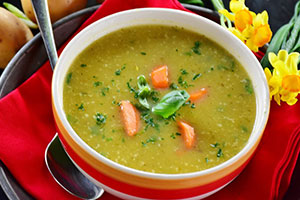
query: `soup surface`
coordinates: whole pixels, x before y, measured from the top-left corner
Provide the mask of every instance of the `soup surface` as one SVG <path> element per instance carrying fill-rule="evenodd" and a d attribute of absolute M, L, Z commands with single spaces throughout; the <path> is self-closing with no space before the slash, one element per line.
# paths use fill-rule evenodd
<path fill-rule="evenodd" d="M 178 27 L 173 27 L 154 25 L 148 25 L 125 28 L 109 34 L 93 43 L 78 56 L 73 63 L 65 79 L 63 95 L 64 108 L 68 121 L 79 136 L 90 146 L 102 155 L 118 163 L 135 169 L 157 173 L 184 173 L 202 170 L 215 166 L 227 160 L 237 154 L 246 144 L 253 127 L 255 116 L 255 96 L 250 79 L 240 64 L 225 50 L 215 43 L 203 36 Z M 152 112 L 153 107 L 161 103 L 164 96 L 173 91 L 183 90 L 190 95 L 204 88 L 206 93 L 194 101 L 186 100 L 176 111 L 166 118 Z M 120 101 L 129 100 L 136 108 L 140 121 L 138 132 L 133 136 L 129 136 L 124 129 L 124 121 L 121 114 Z M 163 89 L 155 89 L 150 74 L 160 66 L 168 66 L 168 87 Z M 186 147 L 183 129 L 178 128 L 178 121 L 184 121 L 192 127 L 195 135 L 193 145 L 190 149 Z M 141 101 L 137 79 L 140 75 L 144 75 L 151 90 L 142 100 L 150 106 L 148 110 Z"/>

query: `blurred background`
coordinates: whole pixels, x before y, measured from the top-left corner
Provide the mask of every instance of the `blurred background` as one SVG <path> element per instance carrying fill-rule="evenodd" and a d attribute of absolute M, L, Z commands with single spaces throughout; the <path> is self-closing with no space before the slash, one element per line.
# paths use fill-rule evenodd
<path fill-rule="evenodd" d="M 250 9 L 256 13 L 264 11 L 262 10 L 267 10 L 269 15 L 269 23 L 274 34 L 282 25 L 287 23 L 290 19 L 294 12 L 294 7 L 298 0 L 246 0 L 246 4 Z M 284 199 L 285 200 L 300 200 L 300 160 L 298 157 L 298 161 L 292 179 L 290 187 Z M 21 9 L 23 9 L 21 5 L 20 0 L 6 0 L 4 1 L 14 5 Z M 210 0 L 203 0 L 204 6 L 208 8 L 213 9 L 213 7 Z M 96 5 L 99 5 L 98 1 L 94 0 L 88 0 L 87 8 L 88 7 Z M 0 188 L 0 200 L 6 200 L 7 198 L 4 193 Z M 228 10 L 229 1 L 231 0 L 223 0 L 225 6 Z M 0 0 L 0 5 L 2 8 L 4 0 Z M 37 33 L 37 31 L 33 31 L 33 33 Z M 0 76 L 2 72 L 0 68 Z M 4 180 L 0 180 L 0 182 Z"/>

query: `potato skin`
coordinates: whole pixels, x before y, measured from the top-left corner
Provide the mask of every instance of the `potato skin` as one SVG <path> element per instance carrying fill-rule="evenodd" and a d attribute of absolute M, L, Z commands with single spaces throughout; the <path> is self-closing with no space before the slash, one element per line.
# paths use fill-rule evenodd
<path fill-rule="evenodd" d="M 61 18 L 86 7 L 87 1 L 88 0 L 48 0 L 48 4 L 51 21 L 52 23 L 56 21 Z M 25 13 L 32 21 L 36 22 L 34 12 L 32 7 L 31 0 L 21 0 L 22 8 Z"/>
<path fill-rule="evenodd" d="M 33 37 L 33 35 L 31 31 L 21 20 L 5 9 L 1 7 L 0 8 L 0 67 L 1 69 L 5 68 L 8 63 L 11 59 L 22 46 Z"/>

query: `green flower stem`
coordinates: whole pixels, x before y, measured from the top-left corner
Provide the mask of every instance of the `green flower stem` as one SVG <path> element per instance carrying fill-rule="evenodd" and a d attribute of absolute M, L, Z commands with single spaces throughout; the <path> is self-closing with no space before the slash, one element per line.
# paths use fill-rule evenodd
<path fill-rule="evenodd" d="M 223 27 L 228 28 L 232 28 L 232 24 L 230 20 L 222 14 L 219 13 L 220 17 L 220 23 Z M 211 1 L 213 5 L 215 10 L 218 11 L 224 9 L 225 9 L 224 5 L 222 0 L 211 0 Z M 226 21 L 227 23 L 227 24 L 225 23 Z"/>
<path fill-rule="evenodd" d="M 20 19 L 29 27 L 33 29 L 37 29 L 38 28 L 37 24 L 36 24 L 29 19 L 25 14 L 16 7 L 13 5 L 9 3 L 5 2 L 3 4 L 6 9 L 10 11 L 13 14 Z"/>

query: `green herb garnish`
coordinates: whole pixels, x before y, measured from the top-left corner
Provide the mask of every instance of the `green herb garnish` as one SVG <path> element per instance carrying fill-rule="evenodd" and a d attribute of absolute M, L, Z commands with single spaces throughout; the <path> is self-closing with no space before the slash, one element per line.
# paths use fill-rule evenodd
<path fill-rule="evenodd" d="M 106 88 L 102 88 L 101 91 L 102 96 L 106 96 L 106 93 L 110 92 L 109 91 L 109 87 L 104 87 Z"/>
<path fill-rule="evenodd" d="M 192 51 L 196 54 L 201 55 L 201 53 L 199 49 L 201 43 L 198 41 L 197 40 L 194 44 L 194 47 L 192 47 Z"/>
<path fill-rule="evenodd" d="M 191 87 L 189 86 L 194 86 L 192 85 L 187 83 L 187 81 L 184 81 L 182 76 L 179 76 L 178 80 L 178 84 L 183 87 L 186 88 Z"/>
<path fill-rule="evenodd" d="M 140 142 L 142 143 L 142 146 L 146 146 L 148 143 L 152 143 L 152 144 L 156 142 L 157 141 L 157 137 L 153 136 L 149 138 L 144 142 Z"/>
<path fill-rule="evenodd" d="M 152 108 L 152 112 L 163 117 L 163 118 L 167 118 L 173 114 L 187 101 L 190 96 L 185 90 L 176 90 L 168 93 L 161 99 L 159 103 Z"/>
<path fill-rule="evenodd" d="M 94 116 L 95 120 L 96 120 L 96 124 L 100 126 L 102 126 L 106 123 L 106 119 L 107 119 L 106 115 L 104 115 L 100 113 L 97 112 Z"/>
<path fill-rule="evenodd" d="M 244 83 L 244 87 L 247 93 L 252 94 L 253 93 L 253 89 L 251 83 L 252 82 L 248 79 L 244 79 L 242 82 Z"/>
<path fill-rule="evenodd" d="M 248 128 L 246 126 L 242 125 L 241 128 L 243 132 L 248 132 Z"/>
<path fill-rule="evenodd" d="M 197 79 L 203 75 L 200 73 L 197 74 L 196 73 L 192 79 L 193 81 Z"/>
<path fill-rule="evenodd" d="M 154 122 L 154 120 L 152 116 L 150 116 L 150 114 L 147 110 L 146 112 L 142 112 L 141 117 L 144 121 L 145 121 L 146 125 L 144 129 L 146 131 L 149 127 L 153 127 L 154 128 L 158 131 L 159 131 L 159 127 L 158 123 Z"/>
<path fill-rule="evenodd" d="M 122 69 L 117 69 L 115 72 L 116 77 L 117 76 L 121 75 L 121 71 L 122 71 L 126 68 L 126 64 L 125 64 L 120 68 Z"/>
<path fill-rule="evenodd" d="M 189 73 L 184 69 L 180 69 L 181 74 L 183 75 L 187 75 Z"/>
<path fill-rule="evenodd" d="M 221 148 L 219 148 L 217 153 L 217 157 L 219 157 L 223 156 L 223 153 Z"/>
<path fill-rule="evenodd" d="M 141 55 L 146 55 L 146 52 L 141 52 Z"/>
<path fill-rule="evenodd" d="M 69 74 L 68 72 L 66 79 L 66 83 L 69 85 L 71 81 L 72 77 L 72 72 L 70 72 Z"/>
<path fill-rule="evenodd" d="M 84 111 L 85 110 L 82 102 L 81 105 L 77 108 L 80 110 Z"/>
<path fill-rule="evenodd" d="M 82 64 L 81 63 L 80 67 L 84 68 L 88 66 L 86 64 Z"/>
<path fill-rule="evenodd" d="M 178 87 L 175 83 L 171 83 L 169 87 L 169 88 L 173 90 L 177 90 L 178 88 Z"/>
<path fill-rule="evenodd" d="M 120 74 L 121 76 L 121 71 L 122 70 L 118 69 L 115 71 L 115 75 L 119 76 Z"/>
<path fill-rule="evenodd" d="M 139 94 L 138 90 L 137 90 L 131 86 L 129 82 L 127 82 L 127 87 L 129 88 L 130 92 L 135 94 L 134 97 L 134 98 L 138 98 L 138 92 Z"/>
<path fill-rule="evenodd" d="M 147 83 L 146 79 L 144 75 L 140 75 L 137 79 L 137 84 L 139 89 L 138 94 L 138 99 L 141 105 L 148 109 L 150 108 L 150 106 L 148 102 L 147 103 L 147 98 L 150 94 L 151 93 L 151 89 Z"/>
<path fill-rule="evenodd" d="M 98 81 L 94 82 L 93 86 L 94 85 L 96 87 L 102 85 L 102 83 L 103 82 Z"/>

